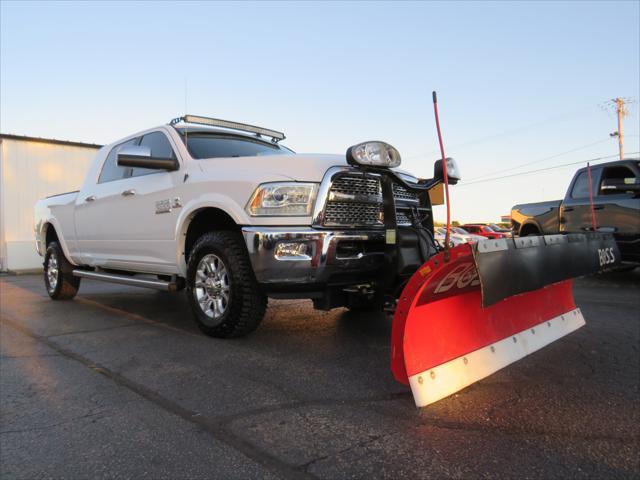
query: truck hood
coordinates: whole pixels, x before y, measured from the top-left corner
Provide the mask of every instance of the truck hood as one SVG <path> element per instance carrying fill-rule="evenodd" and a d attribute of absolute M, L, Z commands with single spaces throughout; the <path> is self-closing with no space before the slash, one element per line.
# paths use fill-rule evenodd
<path fill-rule="evenodd" d="M 253 175 L 261 176 L 266 179 L 288 179 L 297 181 L 320 182 L 328 168 L 335 166 L 347 166 L 345 155 L 317 154 L 295 154 L 293 155 L 272 155 L 245 157 L 203 159 L 198 161 L 206 172 L 211 172 L 223 168 L 249 172 Z"/>
<path fill-rule="evenodd" d="M 287 179 L 303 182 L 320 182 L 328 169 L 335 166 L 341 167 L 348 165 L 345 155 L 329 154 L 295 154 L 291 155 L 272 155 L 245 157 L 216 158 L 197 160 L 206 172 L 214 172 L 220 169 L 236 169 L 263 178 L 267 181 Z M 396 172 L 411 175 L 410 173 L 400 169 L 392 169 Z"/>

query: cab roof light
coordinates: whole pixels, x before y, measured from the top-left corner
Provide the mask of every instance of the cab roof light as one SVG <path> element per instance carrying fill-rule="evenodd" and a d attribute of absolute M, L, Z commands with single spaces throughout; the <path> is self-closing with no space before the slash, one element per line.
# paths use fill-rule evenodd
<path fill-rule="evenodd" d="M 171 120 L 170 125 L 174 125 L 181 122 L 193 124 L 198 124 L 224 128 L 247 132 L 254 133 L 258 135 L 264 135 L 272 138 L 274 143 L 276 143 L 281 140 L 285 139 L 284 133 L 273 130 L 237 122 L 192 115 L 185 115 Z"/>

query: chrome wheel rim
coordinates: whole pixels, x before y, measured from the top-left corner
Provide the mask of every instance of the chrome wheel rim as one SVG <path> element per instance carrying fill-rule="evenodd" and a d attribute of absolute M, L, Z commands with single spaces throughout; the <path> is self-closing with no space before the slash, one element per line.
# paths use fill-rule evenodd
<path fill-rule="evenodd" d="M 230 289 L 228 272 L 224 263 L 217 255 L 209 254 L 203 257 L 199 262 L 196 271 L 194 290 L 194 296 L 202 312 L 208 317 L 214 320 L 219 320 L 224 314 L 228 308 L 230 295 Z"/>
<path fill-rule="evenodd" d="M 57 256 L 55 252 L 51 252 L 48 260 L 46 273 L 49 286 L 49 290 L 52 291 L 56 288 L 58 281 L 59 274 L 59 270 Z"/>

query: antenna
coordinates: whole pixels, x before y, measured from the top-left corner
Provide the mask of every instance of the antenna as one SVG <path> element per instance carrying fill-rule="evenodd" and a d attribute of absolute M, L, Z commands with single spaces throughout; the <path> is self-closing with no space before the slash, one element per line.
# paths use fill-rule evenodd
<path fill-rule="evenodd" d="M 186 75 L 184 78 L 184 113 L 185 117 L 187 116 L 188 112 L 188 104 L 187 100 L 188 90 L 188 80 Z M 188 151 L 188 129 L 185 128 L 184 133 L 185 131 L 185 145 L 186 146 Z"/>

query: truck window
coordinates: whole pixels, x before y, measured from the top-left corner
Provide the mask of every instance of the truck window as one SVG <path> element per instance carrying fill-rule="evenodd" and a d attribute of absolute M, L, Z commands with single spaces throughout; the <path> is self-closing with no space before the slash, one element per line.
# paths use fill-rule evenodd
<path fill-rule="evenodd" d="M 147 134 L 143 136 L 140 145 L 149 147 L 151 151 L 151 156 L 161 158 L 176 158 L 175 152 L 174 152 L 168 139 L 164 133 L 158 131 Z M 136 176 L 147 175 L 147 174 L 160 172 L 162 170 L 144 168 L 138 167 L 134 167 L 132 170 L 131 176 L 135 177 Z"/>
<path fill-rule="evenodd" d="M 589 182 L 588 175 L 587 171 L 583 171 L 577 177 L 572 189 L 570 196 L 575 199 L 585 198 L 589 198 Z M 594 174 L 594 172 L 592 168 L 592 178 Z"/>
<path fill-rule="evenodd" d="M 620 191 L 612 190 L 602 189 L 602 185 L 605 180 L 616 179 L 634 179 L 629 182 L 634 183 L 636 176 L 632 170 L 625 166 L 617 166 L 605 168 L 602 176 L 598 192 L 599 192 L 599 195 L 605 195 L 620 194 Z"/>
<path fill-rule="evenodd" d="M 103 165 L 98 181 L 98 183 L 103 183 L 121 179 L 124 178 L 129 170 L 129 167 L 122 167 L 117 165 L 117 153 L 122 146 L 129 145 L 135 145 L 138 141 L 140 137 L 136 137 L 112 148 L 107 157 Z"/>
<path fill-rule="evenodd" d="M 186 141 L 187 148 L 194 159 L 214 158 L 241 157 L 254 156 L 291 154 L 292 152 L 285 147 L 263 141 L 237 136 L 213 134 L 196 132 L 187 134 Z"/>

